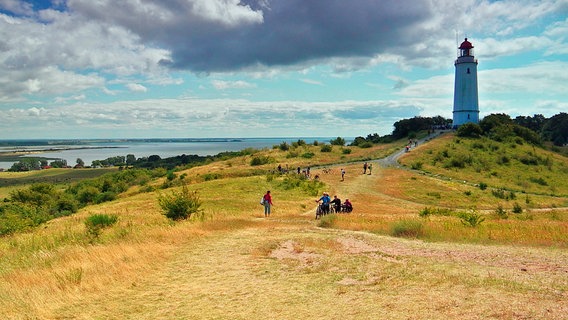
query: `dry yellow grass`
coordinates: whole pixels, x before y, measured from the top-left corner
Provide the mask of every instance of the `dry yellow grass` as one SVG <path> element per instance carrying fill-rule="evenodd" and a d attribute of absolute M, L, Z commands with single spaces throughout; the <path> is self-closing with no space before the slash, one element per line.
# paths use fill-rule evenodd
<path fill-rule="evenodd" d="M 423 222 L 428 233 L 448 233 L 452 243 L 432 237 L 433 242 L 386 237 L 390 224 L 402 219 L 417 219 L 418 212 L 427 205 L 453 206 L 442 199 L 433 200 L 426 193 L 450 195 L 468 190 L 464 185 L 434 179 L 401 169 L 381 168 L 374 162 L 373 175 L 362 175 L 362 162 L 348 162 L 332 167 L 332 173 L 324 173 L 321 168 L 314 168 L 330 193 L 352 200 L 356 210 L 348 215 L 339 215 L 332 223 L 336 229 L 322 229 L 314 219 L 315 198 L 299 190 L 285 190 L 279 187 L 279 178 L 271 181 L 264 176 L 248 176 L 250 158 L 230 160 L 187 170 L 190 188 L 198 191 L 207 214 L 206 221 L 171 223 L 160 213 L 155 194 L 131 192 L 117 201 L 86 208 L 74 216 L 55 220 L 33 233 L 0 238 L 0 311 L 6 319 L 366 319 L 565 319 L 568 312 L 568 228 L 563 211 L 535 213 L 532 221 L 512 219 L 485 223 L 479 228 L 462 227 L 456 218 L 433 217 Z M 118 224 L 104 231 L 98 241 L 89 243 L 84 226 L 85 218 L 94 213 L 118 214 Z M 268 188 L 273 191 L 275 205 L 271 218 L 264 219 L 258 200 Z M 287 162 L 284 153 L 268 149 L 269 154 L 283 164 L 307 166 L 318 162 L 294 159 Z M 383 154 L 386 149 L 353 150 L 361 161 Z M 493 245 L 467 244 L 461 237 L 490 239 Z M 342 155 L 338 152 L 319 156 L 323 163 L 341 160 Z M 220 173 L 220 179 L 206 181 L 198 178 L 208 173 Z M 541 230 L 542 242 L 526 236 L 532 230 Z M 340 181 L 340 167 L 347 169 L 346 181 Z M 278 165 L 273 163 L 262 168 L 269 170 Z"/>

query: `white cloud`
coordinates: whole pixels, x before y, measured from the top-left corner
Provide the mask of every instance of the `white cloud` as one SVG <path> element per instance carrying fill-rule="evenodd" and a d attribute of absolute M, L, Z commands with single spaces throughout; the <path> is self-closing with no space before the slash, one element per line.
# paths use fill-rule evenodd
<path fill-rule="evenodd" d="M 298 79 L 302 82 L 313 85 L 323 86 L 324 84 L 320 81 L 309 79 L 303 78 L 305 79 Z"/>
<path fill-rule="evenodd" d="M 211 83 L 216 90 L 237 89 L 246 89 L 255 88 L 256 86 L 257 85 L 248 82 L 239 80 L 240 81 L 230 81 L 216 80 L 212 80 Z"/>
<path fill-rule="evenodd" d="M 136 83 L 129 83 L 126 85 L 129 90 L 133 92 L 147 92 L 148 89 L 144 86 L 140 84 Z"/>
<path fill-rule="evenodd" d="M 0 9 L 8 11 L 18 15 L 32 15 L 33 13 L 33 8 L 31 4 L 27 2 L 15 0 L 0 0 Z"/>

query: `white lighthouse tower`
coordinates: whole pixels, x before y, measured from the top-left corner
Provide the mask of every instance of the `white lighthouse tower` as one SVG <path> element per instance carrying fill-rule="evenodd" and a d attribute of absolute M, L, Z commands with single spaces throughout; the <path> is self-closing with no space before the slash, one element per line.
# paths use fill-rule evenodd
<path fill-rule="evenodd" d="M 477 65 L 478 63 L 473 54 L 473 46 L 466 38 L 459 47 L 459 55 L 455 63 L 455 81 L 454 94 L 453 117 L 453 127 L 455 128 L 467 122 L 478 123 L 479 121 L 478 88 L 477 81 Z"/>

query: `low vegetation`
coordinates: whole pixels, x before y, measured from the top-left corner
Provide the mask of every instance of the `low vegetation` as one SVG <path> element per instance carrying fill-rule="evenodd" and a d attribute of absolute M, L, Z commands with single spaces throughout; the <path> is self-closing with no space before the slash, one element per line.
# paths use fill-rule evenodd
<path fill-rule="evenodd" d="M 451 318 L 470 313 L 483 318 L 563 319 L 568 288 L 566 274 L 568 239 L 568 159 L 548 146 L 527 141 L 522 131 L 491 131 L 480 135 L 445 133 L 404 153 L 401 168 L 375 161 L 404 148 L 409 140 L 427 137 L 429 129 L 414 129 L 407 124 L 428 123 L 428 119 L 401 121 L 396 127 L 401 137 L 370 135 L 347 147 L 339 137 L 332 142 L 280 144 L 271 149 L 246 151 L 171 167 L 156 165 L 164 159 L 155 159 L 152 169 L 129 168 L 96 177 L 56 184 L 33 181 L 33 172 L 25 173 L 26 182 L 1 187 L 0 224 L 0 306 L 6 318 L 203 318 L 248 318 L 277 316 L 282 319 L 352 317 L 379 318 L 386 313 L 398 319 L 415 313 L 420 318 Z M 352 201 L 355 210 L 348 214 L 332 214 L 315 221 L 315 202 L 324 191 Z M 258 200 L 269 189 L 274 199 L 271 217 L 265 218 Z M 316 296 L 321 305 L 334 304 L 334 308 L 315 308 L 303 298 Z M 373 174 L 362 174 L 363 162 L 373 161 Z M 0 173 L 2 179 L 20 173 Z M 343 182 L 340 169 L 347 171 Z"/>

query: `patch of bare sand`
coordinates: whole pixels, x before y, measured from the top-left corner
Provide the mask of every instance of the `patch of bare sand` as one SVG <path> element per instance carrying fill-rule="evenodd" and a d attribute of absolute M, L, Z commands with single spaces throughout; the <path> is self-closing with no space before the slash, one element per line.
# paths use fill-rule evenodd
<path fill-rule="evenodd" d="M 288 240 L 282 243 L 281 243 L 279 247 L 272 251 L 269 256 L 278 260 L 283 260 L 287 259 L 296 260 L 303 266 L 308 266 L 312 265 L 317 262 L 321 255 L 311 252 L 307 252 L 300 248 L 297 242 L 292 240 Z"/>

